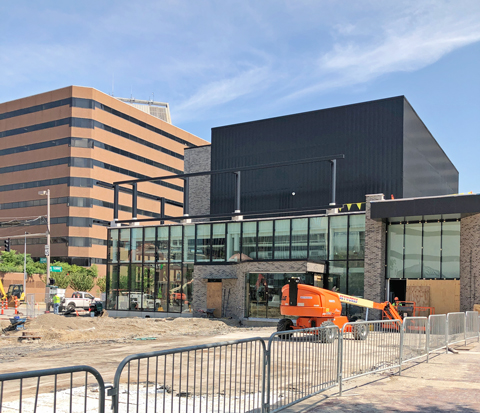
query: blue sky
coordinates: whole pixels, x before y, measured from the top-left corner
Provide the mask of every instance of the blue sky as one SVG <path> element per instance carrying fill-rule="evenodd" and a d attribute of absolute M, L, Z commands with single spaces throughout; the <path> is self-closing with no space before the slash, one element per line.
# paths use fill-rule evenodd
<path fill-rule="evenodd" d="M 405 95 L 460 172 L 460 192 L 480 192 L 480 0 L 405 0 L 398 2 L 387 0 L 334 1 L 330 0 L 261 0 L 201 0 L 144 0 L 137 2 L 118 0 L 63 2 L 45 0 L 41 2 L 0 2 L 0 103 L 70 85 L 90 86 L 116 96 L 169 101 L 173 124 L 209 141 L 212 127 L 400 95 Z"/>

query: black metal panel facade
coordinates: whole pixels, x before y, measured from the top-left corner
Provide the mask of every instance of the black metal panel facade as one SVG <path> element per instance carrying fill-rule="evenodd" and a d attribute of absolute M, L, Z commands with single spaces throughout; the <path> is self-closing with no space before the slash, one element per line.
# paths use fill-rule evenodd
<path fill-rule="evenodd" d="M 403 169 L 404 173 L 403 188 L 403 194 L 404 198 L 440 195 L 454 194 L 458 193 L 458 181 L 459 175 L 457 170 L 406 99 L 404 100 L 404 124 Z"/>
<path fill-rule="evenodd" d="M 396 198 L 403 196 L 403 126 L 404 96 L 256 121 L 212 129 L 212 170 L 254 165 L 332 155 L 345 154 L 345 159 L 337 161 L 337 204 L 364 202 L 366 194 L 383 193 L 387 195 L 394 194 Z M 275 169 L 267 169 L 242 173 L 242 211 L 253 212 L 292 208 L 302 208 L 326 205 L 330 202 L 330 164 L 326 162 L 318 164 L 298 165 Z M 213 176 L 211 188 L 211 213 L 231 213 L 234 208 L 234 174 L 230 176 Z"/>

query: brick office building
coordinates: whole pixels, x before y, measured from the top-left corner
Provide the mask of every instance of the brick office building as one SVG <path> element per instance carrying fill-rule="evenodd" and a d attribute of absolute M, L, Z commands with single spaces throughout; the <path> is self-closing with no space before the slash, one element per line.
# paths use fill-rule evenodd
<path fill-rule="evenodd" d="M 86 266 L 97 264 L 101 273 L 105 273 L 107 227 L 112 219 L 113 197 L 113 182 L 131 177 L 140 178 L 183 173 L 184 149 L 207 143 L 201 139 L 141 110 L 92 88 L 73 86 L 0 104 L 0 237 L 23 235 L 25 231 L 33 234 L 46 232 L 45 220 L 34 219 L 47 213 L 47 198 L 38 195 L 38 191 L 51 189 L 51 258 Z M 175 179 L 167 182 L 147 183 L 138 189 L 138 218 L 159 216 L 158 199 L 165 198 L 165 215 L 176 215 L 182 210 L 183 194 L 183 180 Z M 119 195 L 119 218 L 131 216 L 131 188 L 123 188 Z M 42 237 L 27 238 L 27 251 L 34 257 L 43 257 L 46 239 Z M 23 253 L 24 239 L 11 239 L 11 248 Z M 15 227 L 18 220 L 31 219 L 30 226 Z M 168 121 L 166 114 L 163 108 L 162 116 Z"/>

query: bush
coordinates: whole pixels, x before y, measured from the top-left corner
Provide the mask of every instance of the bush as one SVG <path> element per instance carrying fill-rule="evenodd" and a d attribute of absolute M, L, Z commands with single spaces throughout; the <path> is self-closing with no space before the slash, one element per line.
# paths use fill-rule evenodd
<path fill-rule="evenodd" d="M 96 284 L 99 288 L 101 293 L 105 293 L 106 291 L 106 277 L 100 277 L 96 279 Z"/>
<path fill-rule="evenodd" d="M 70 286 L 73 290 L 80 291 L 89 291 L 95 286 L 95 281 L 93 277 L 85 271 L 78 271 L 70 275 Z"/>

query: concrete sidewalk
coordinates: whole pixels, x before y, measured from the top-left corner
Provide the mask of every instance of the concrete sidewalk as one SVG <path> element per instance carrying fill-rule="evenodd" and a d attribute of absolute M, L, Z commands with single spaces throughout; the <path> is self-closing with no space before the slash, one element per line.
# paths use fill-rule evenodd
<path fill-rule="evenodd" d="M 467 346 L 453 347 L 458 354 L 440 352 L 431 354 L 429 364 L 424 361 L 407 363 L 403 366 L 401 376 L 384 373 L 374 374 L 345 382 L 342 397 L 338 396 L 338 387 L 304 401 L 284 410 L 284 412 L 307 412 L 311 413 L 322 412 L 352 412 L 361 413 L 400 412 L 420 412 L 424 413 L 443 412 L 454 412 L 469 413 L 480 412 L 480 344 L 476 342 L 469 342 Z"/>

